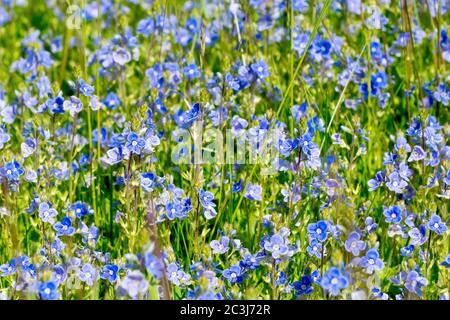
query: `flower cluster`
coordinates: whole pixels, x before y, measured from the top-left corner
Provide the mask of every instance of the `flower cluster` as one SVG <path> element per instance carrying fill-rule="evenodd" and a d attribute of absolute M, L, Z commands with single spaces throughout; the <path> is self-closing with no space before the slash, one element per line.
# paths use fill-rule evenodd
<path fill-rule="evenodd" d="M 0 248 L 0 299 L 328 299 L 449 299 L 450 261 L 448 236 L 450 187 L 449 105 L 450 101 L 450 0 L 408 1 L 310 0 L 188 1 L 174 5 L 149 1 L 84 0 L 72 22 L 65 14 L 69 4 L 40 3 L 35 11 L 32 1 L 0 1 Z"/>

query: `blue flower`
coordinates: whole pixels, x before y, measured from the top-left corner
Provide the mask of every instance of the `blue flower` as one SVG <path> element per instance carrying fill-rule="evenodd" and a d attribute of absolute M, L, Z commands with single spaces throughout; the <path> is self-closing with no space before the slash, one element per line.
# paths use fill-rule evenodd
<path fill-rule="evenodd" d="M 315 52 L 319 54 L 323 57 L 326 57 L 329 53 L 331 48 L 331 44 L 330 41 L 322 39 L 321 40 L 316 42 L 314 46 L 315 48 Z"/>
<path fill-rule="evenodd" d="M 63 266 L 59 265 L 55 265 L 53 269 L 52 279 L 59 285 L 64 282 L 67 278 L 67 273 Z"/>
<path fill-rule="evenodd" d="M 398 155 L 391 152 L 386 152 L 384 155 L 383 161 L 383 165 L 393 165 L 397 159 L 398 157 Z"/>
<path fill-rule="evenodd" d="M 86 83 L 83 79 L 79 79 L 79 85 L 80 93 L 84 95 L 84 96 L 91 97 L 94 92 L 94 87 Z"/>
<path fill-rule="evenodd" d="M 370 57 L 373 59 L 377 59 L 381 58 L 382 54 L 382 50 L 381 46 L 379 42 L 371 42 L 370 47 Z"/>
<path fill-rule="evenodd" d="M 250 200 L 259 201 L 263 200 L 262 199 L 262 187 L 258 185 L 256 185 L 249 183 L 247 187 L 245 192 L 244 197 Z"/>
<path fill-rule="evenodd" d="M 8 142 L 10 140 L 10 136 L 5 129 L 3 129 L 0 125 L 0 151 L 4 146 L 4 144 Z"/>
<path fill-rule="evenodd" d="M 125 296 L 127 295 L 133 299 L 137 299 L 147 293 L 149 284 L 144 275 L 138 270 L 129 270 L 124 279 L 120 283 L 118 287 L 118 296 Z"/>
<path fill-rule="evenodd" d="M 401 222 L 402 218 L 402 210 L 400 206 L 394 205 L 394 206 L 387 208 L 384 209 L 383 214 L 386 217 L 385 221 L 389 223 L 392 223 L 397 224 Z"/>
<path fill-rule="evenodd" d="M 243 184 L 243 180 L 242 179 L 237 182 L 234 182 L 232 185 L 232 191 L 233 193 L 237 193 L 243 190 L 244 186 Z M 449 183 L 450 185 L 450 181 L 449 179 Z M 449 172 L 450 174 L 450 169 Z"/>
<path fill-rule="evenodd" d="M 94 282 L 98 280 L 99 276 L 98 272 L 95 268 L 95 267 L 90 264 L 86 263 L 82 267 L 79 271 L 79 276 L 80 280 L 91 286 L 95 283 Z"/>
<path fill-rule="evenodd" d="M 377 250 L 375 249 L 371 249 L 367 251 L 365 256 L 361 258 L 360 265 L 361 267 L 366 268 L 366 273 L 371 274 L 376 270 L 381 270 L 384 268 L 384 264 L 382 260 L 380 259 L 379 258 L 379 254 Z"/>
<path fill-rule="evenodd" d="M 413 270 L 408 273 L 406 277 L 405 286 L 408 291 L 416 294 L 420 297 L 422 296 L 422 292 L 421 288 L 427 285 L 428 284 L 428 280 L 424 277 L 420 276 L 418 272 Z"/>
<path fill-rule="evenodd" d="M 375 89 L 381 88 L 383 89 L 387 88 L 387 77 L 385 72 L 380 71 L 378 73 L 371 75 L 371 86 Z"/>
<path fill-rule="evenodd" d="M 287 244 L 287 242 L 281 235 L 277 234 L 276 234 L 272 236 L 271 236 L 269 240 L 264 242 L 264 249 L 272 253 L 272 257 L 276 259 L 289 253 L 289 248 Z"/>
<path fill-rule="evenodd" d="M 411 123 L 409 128 L 406 131 L 407 135 L 415 137 L 420 135 L 421 133 L 421 123 L 419 119 L 418 118 L 414 118 Z"/>
<path fill-rule="evenodd" d="M 236 92 L 241 90 L 240 82 L 238 77 L 231 75 L 233 74 L 227 73 L 225 76 L 225 81 L 227 85 L 227 87 L 231 89 Z"/>
<path fill-rule="evenodd" d="M 444 233 L 448 230 L 448 228 L 445 223 L 443 223 L 441 219 L 438 215 L 434 214 L 427 223 L 427 225 L 428 229 L 435 232 L 439 235 L 443 234 Z"/>
<path fill-rule="evenodd" d="M 43 222 L 47 222 L 53 225 L 55 221 L 54 219 L 58 214 L 57 210 L 53 208 L 51 208 L 49 204 L 46 202 L 42 202 L 39 206 L 39 216 L 42 221 Z"/>
<path fill-rule="evenodd" d="M 64 98 L 60 96 L 58 96 L 53 99 L 52 98 L 48 99 L 46 103 L 46 107 L 50 109 L 51 113 L 56 114 L 63 114 L 64 112 Z"/>
<path fill-rule="evenodd" d="M 369 191 L 372 191 L 377 190 L 380 185 L 385 182 L 386 179 L 384 171 L 378 171 L 376 174 L 374 179 L 370 179 L 368 182 L 369 187 Z"/>
<path fill-rule="evenodd" d="M 252 270 L 259 268 L 261 260 L 264 258 L 263 254 L 258 254 L 252 255 L 251 253 L 247 252 L 246 252 L 243 259 L 239 263 L 242 268 L 244 268 Z"/>
<path fill-rule="evenodd" d="M 113 60 L 117 65 L 122 66 L 123 66 L 128 63 L 131 59 L 132 58 L 129 51 L 127 49 L 120 47 L 118 49 L 112 52 L 112 56 Z"/>
<path fill-rule="evenodd" d="M 443 137 L 435 128 L 431 127 L 427 127 L 424 131 L 424 135 L 426 144 L 428 148 L 434 150 L 438 149 L 438 145 L 443 141 Z"/>
<path fill-rule="evenodd" d="M 320 282 L 320 284 L 324 290 L 326 290 L 332 294 L 330 295 L 337 296 L 341 290 L 347 288 L 349 284 L 349 279 L 347 275 L 343 273 L 339 269 L 335 267 L 331 267 L 323 276 Z"/>
<path fill-rule="evenodd" d="M 308 254 L 311 256 L 315 256 L 320 259 L 322 258 L 322 250 L 324 249 L 323 244 L 317 241 L 317 239 L 311 239 L 309 242 L 307 249 Z M 324 253 L 325 255 L 325 252 Z"/>
<path fill-rule="evenodd" d="M 113 147 L 115 148 L 110 149 L 106 152 L 107 156 L 106 158 L 101 158 L 103 159 L 101 160 L 110 165 L 113 165 L 118 163 L 122 161 L 123 159 L 122 149 L 117 147 Z"/>
<path fill-rule="evenodd" d="M 13 275 L 16 271 L 17 266 L 17 262 L 16 259 L 10 259 L 12 260 L 8 263 L 7 263 L 0 265 L 0 276 L 4 277 L 5 276 Z"/>
<path fill-rule="evenodd" d="M 312 239 L 316 239 L 320 241 L 320 242 L 324 242 L 327 238 L 327 237 L 329 230 L 328 224 L 325 220 L 321 220 L 316 223 L 312 223 L 308 224 L 307 229 L 308 234 Z"/>
<path fill-rule="evenodd" d="M 399 166 L 398 172 L 399 174 L 404 180 L 409 181 L 409 177 L 413 174 L 413 172 L 408 166 L 406 163 L 401 163 Z"/>
<path fill-rule="evenodd" d="M 437 87 L 437 89 L 433 96 L 436 100 L 436 101 L 440 102 L 445 106 L 447 106 L 450 100 L 450 89 L 448 89 L 444 83 L 440 83 Z"/>
<path fill-rule="evenodd" d="M 223 277 L 229 281 L 231 283 L 242 283 L 243 279 L 243 276 L 241 267 L 239 265 L 236 265 L 232 266 L 228 269 L 223 270 L 222 275 L 223 273 Z"/>
<path fill-rule="evenodd" d="M 145 267 L 152 275 L 154 277 L 157 279 L 161 279 L 163 277 L 164 273 L 164 266 L 160 259 L 159 259 L 153 255 L 149 250 L 145 254 L 144 259 L 144 263 Z"/>
<path fill-rule="evenodd" d="M 301 281 L 297 281 L 292 283 L 292 286 L 294 290 L 296 290 L 295 294 L 299 296 L 311 294 L 313 291 L 313 286 L 312 288 L 313 281 L 311 277 L 311 276 L 306 275 L 301 278 Z"/>
<path fill-rule="evenodd" d="M 154 32 L 154 29 L 155 25 L 154 20 L 150 17 L 149 17 L 139 21 L 137 27 L 136 31 L 138 34 L 142 34 L 143 36 L 147 37 Z"/>
<path fill-rule="evenodd" d="M 56 232 L 57 230 L 57 236 L 63 236 L 61 235 L 72 236 L 74 233 L 76 228 L 72 227 L 72 223 L 70 217 L 65 216 L 60 222 L 55 223 L 53 227 Z"/>
<path fill-rule="evenodd" d="M 411 244 L 412 245 L 405 246 L 407 247 L 402 247 L 400 250 L 401 257 L 402 256 L 407 257 L 411 256 L 414 250 L 415 246 Z"/>
<path fill-rule="evenodd" d="M 103 102 L 103 103 L 108 109 L 113 110 L 122 104 L 118 96 L 113 92 L 109 92 L 105 99 L 101 101 Z"/>
<path fill-rule="evenodd" d="M 195 103 L 192 107 L 192 108 L 185 112 L 181 114 L 181 116 L 179 120 L 179 124 L 181 128 L 187 129 L 199 118 L 200 114 L 200 105 L 199 103 Z"/>
<path fill-rule="evenodd" d="M 70 100 L 65 100 L 63 103 L 63 108 L 65 111 L 69 111 L 69 112 L 72 118 L 73 117 L 81 111 L 83 107 L 83 105 L 81 101 L 78 97 L 74 96 L 72 96 L 68 99 Z"/>
<path fill-rule="evenodd" d="M 112 283 L 113 283 L 117 280 L 118 276 L 118 272 L 119 268 L 117 265 L 112 264 L 108 264 L 103 267 L 101 271 L 100 276 L 103 279 L 105 279 Z"/>
<path fill-rule="evenodd" d="M 32 278 L 36 278 L 37 274 L 35 265 L 31 263 L 29 257 L 25 256 L 20 256 L 18 259 L 17 263 L 17 267 L 21 267 L 23 271 L 27 272 Z"/>
<path fill-rule="evenodd" d="M 55 237 L 55 238 L 51 245 L 52 252 L 57 255 L 60 255 L 62 250 L 65 250 L 63 249 L 67 246 L 57 237 Z"/>
<path fill-rule="evenodd" d="M 210 246 L 212 250 L 213 248 L 213 254 L 222 254 L 228 251 L 229 249 L 229 238 L 225 236 L 223 236 L 220 240 L 220 241 L 215 240 L 211 241 Z"/>
<path fill-rule="evenodd" d="M 68 210 L 74 212 L 77 218 L 81 218 L 87 215 L 93 214 L 93 210 L 90 210 L 88 206 L 84 203 L 80 201 L 76 201 L 72 206 L 70 206 Z"/>
<path fill-rule="evenodd" d="M 213 202 L 214 198 L 214 196 L 211 192 L 207 191 L 205 191 L 202 189 L 200 189 L 199 194 L 199 200 L 202 206 L 205 208 L 215 207 L 215 203 Z"/>
<path fill-rule="evenodd" d="M 196 64 L 192 63 L 194 64 L 189 64 L 188 66 L 184 67 L 183 71 L 185 76 L 188 80 L 192 80 L 200 77 L 201 75 L 201 74 L 196 65 Z"/>
<path fill-rule="evenodd" d="M 309 133 L 304 133 L 299 139 L 299 148 L 300 146 L 305 153 L 307 152 L 307 151 L 315 148 L 315 145 L 312 140 L 313 136 Z"/>
<path fill-rule="evenodd" d="M 140 178 L 140 184 L 143 189 L 147 192 L 152 192 L 155 185 L 155 179 L 156 175 L 152 172 L 148 172 L 150 173 L 141 173 Z"/>
<path fill-rule="evenodd" d="M 404 136 L 403 135 L 398 137 L 395 145 L 395 149 L 398 151 L 402 149 L 406 152 L 409 153 L 411 150 L 411 148 Z"/>
<path fill-rule="evenodd" d="M 423 147 L 418 146 L 414 146 L 411 154 L 408 159 L 408 162 L 415 161 L 423 160 L 426 156 L 426 152 L 421 148 Z"/>
<path fill-rule="evenodd" d="M 387 185 L 388 189 L 397 193 L 402 193 L 404 188 L 408 185 L 407 182 L 402 179 L 397 171 L 393 171 L 389 176 L 389 180 L 390 181 L 386 182 L 386 187 Z"/>
<path fill-rule="evenodd" d="M 285 285 L 287 282 L 288 281 L 287 276 L 285 272 L 281 271 L 281 273 L 280 271 L 276 280 L 275 285 L 278 286 Z"/>
<path fill-rule="evenodd" d="M 212 219 L 217 216 L 217 213 L 214 207 L 206 207 L 208 208 L 204 208 L 203 215 L 204 213 L 204 217 L 208 220 Z"/>
<path fill-rule="evenodd" d="M 7 163 L 1 168 L 0 169 L 0 175 L 7 178 L 10 181 L 17 181 L 19 178 L 24 172 L 19 163 L 15 160 L 12 161 Z"/>
<path fill-rule="evenodd" d="M 55 282 L 51 281 L 47 281 L 45 282 L 41 282 L 39 285 L 39 295 L 40 299 L 45 300 L 57 300 L 60 296 L 57 290 L 57 285 Z"/>
<path fill-rule="evenodd" d="M 176 218 L 182 219 L 186 218 L 186 215 L 183 209 L 183 206 L 178 202 L 174 203 L 172 202 L 168 202 L 166 206 L 166 215 L 169 220 L 173 220 Z"/>
<path fill-rule="evenodd" d="M 168 265 L 167 270 L 168 278 L 174 285 L 179 286 L 184 286 L 190 283 L 190 275 L 186 273 L 180 268 L 178 266 L 176 263 L 172 263 Z"/>
<path fill-rule="evenodd" d="M 361 251 L 365 250 L 366 246 L 365 242 L 361 240 L 360 239 L 360 234 L 356 232 L 352 232 L 348 237 L 348 238 L 345 243 L 345 249 L 349 252 L 351 252 L 354 256 L 358 256 Z"/>
<path fill-rule="evenodd" d="M 141 154 L 141 150 L 145 147 L 145 141 L 144 139 L 139 137 L 135 132 L 131 132 L 128 136 L 127 138 L 127 142 L 126 147 L 129 151 L 139 155 Z"/>
<path fill-rule="evenodd" d="M 414 228 L 409 231 L 408 234 L 410 236 L 412 245 L 417 245 L 419 246 L 426 242 L 427 238 L 426 233 L 426 229 L 425 225 L 420 225 L 419 228 Z"/>
<path fill-rule="evenodd" d="M 278 145 L 278 149 L 281 154 L 286 157 L 288 157 L 297 146 L 299 141 L 298 139 L 290 140 L 292 139 L 280 139 Z"/>
<path fill-rule="evenodd" d="M 307 110 L 308 106 L 306 102 L 303 103 L 299 105 L 293 105 L 291 109 L 291 111 L 295 121 L 295 123 L 297 123 L 299 122 L 301 118 L 306 118 L 307 116 Z"/>
<path fill-rule="evenodd" d="M 258 77 L 259 78 L 263 79 L 269 76 L 268 66 L 264 60 L 261 60 L 251 65 L 251 69 Z"/>

